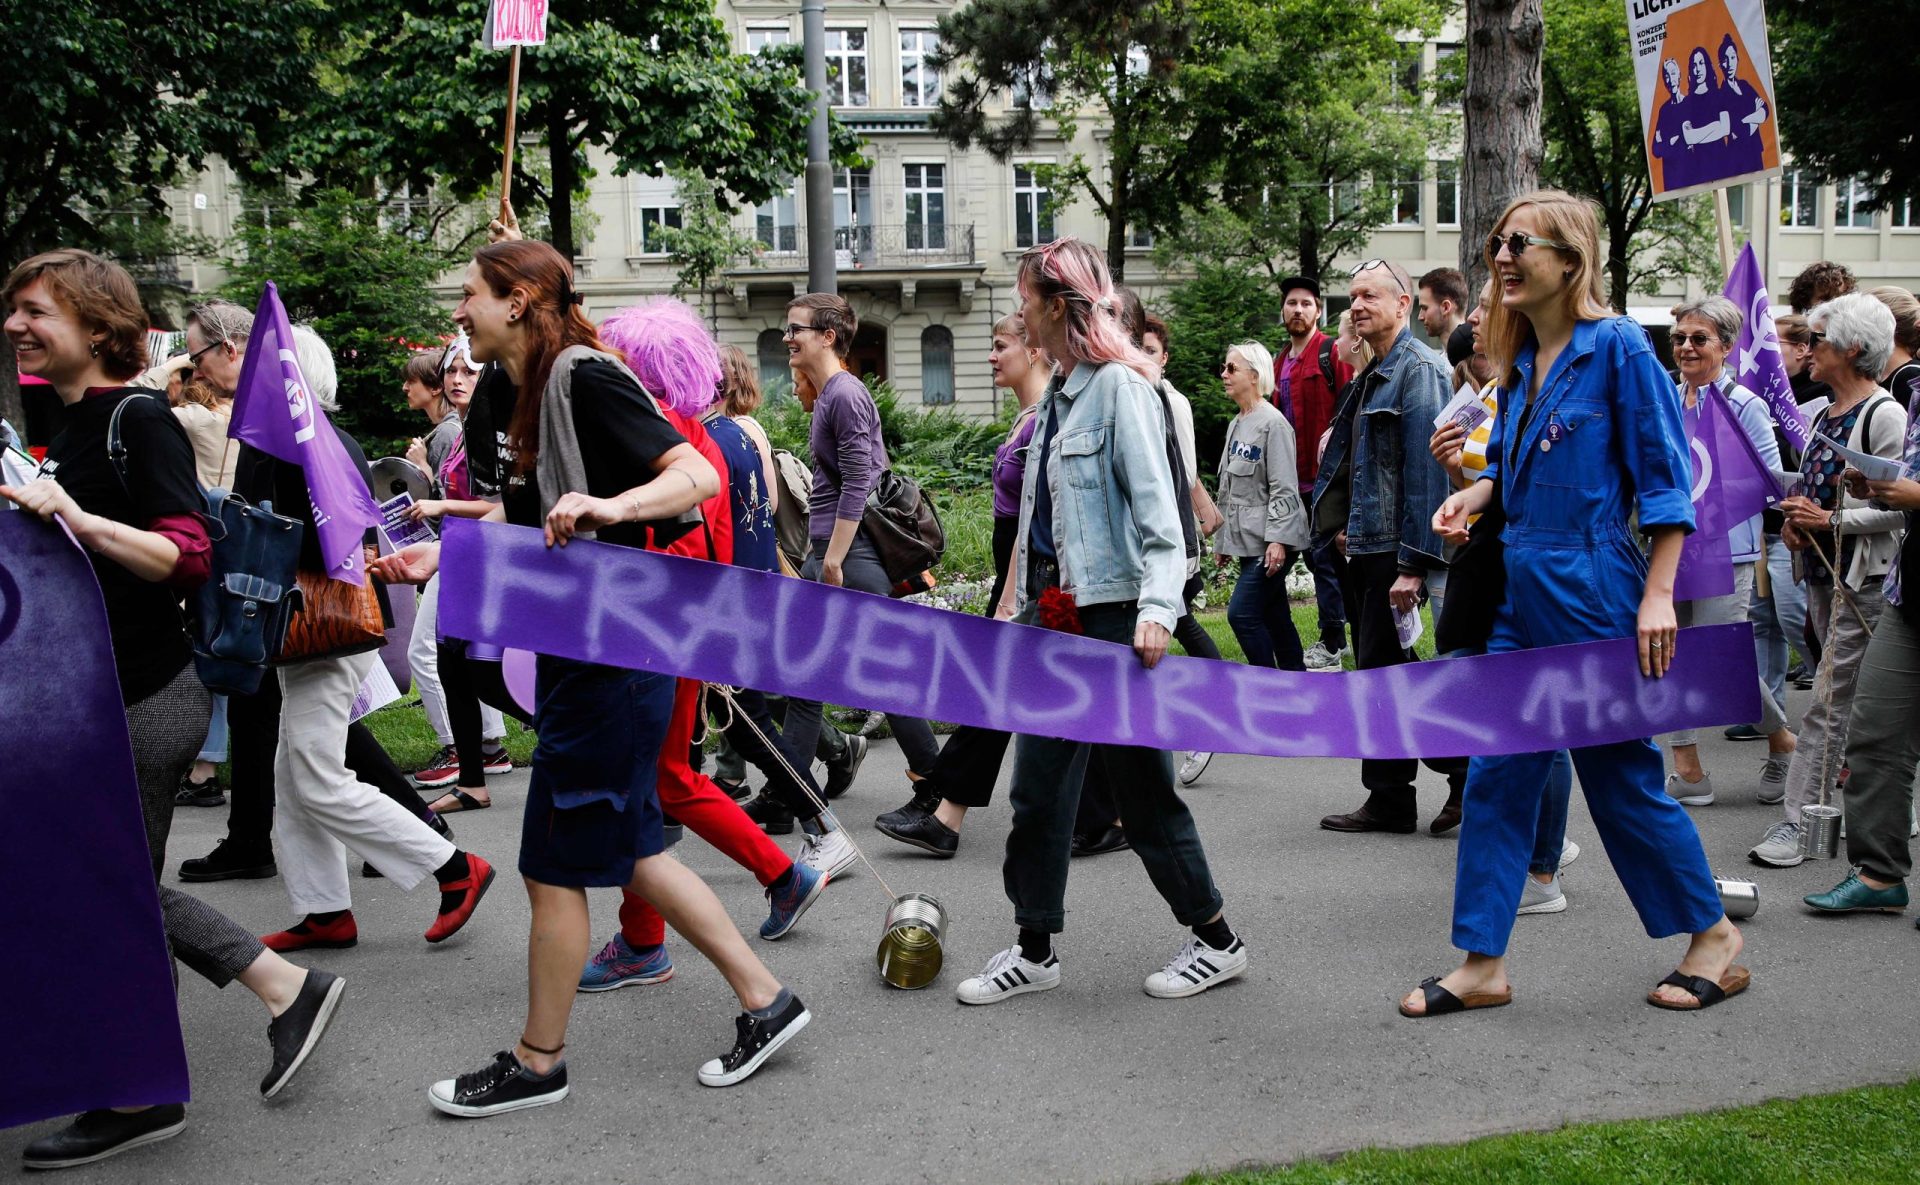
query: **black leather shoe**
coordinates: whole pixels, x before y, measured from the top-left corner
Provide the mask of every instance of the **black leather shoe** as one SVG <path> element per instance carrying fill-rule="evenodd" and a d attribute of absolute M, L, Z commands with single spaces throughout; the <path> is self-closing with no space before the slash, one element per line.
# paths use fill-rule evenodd
<path fill-rule="evenodd" d="M 1071 845 L 1071 856 L 1076 857 L 1093 856 L 1130 848 L 1130 842 L 1121 826 L 1110 826 L 1102 831 L 1091 835 L 1074 834 Z"/>
<path fill-rule="evenodd" d="M 902 822 L 889 823 L 887 815 L 876 820 L 875 828 L 888 837 L 941 858 L 951 858 L 957 851 L 959 835 L 942 823 L 929 812 L 912 815 Z"/>
<path fill-rule="evenodd" d="M 28 1169 L 46 1170 L 68 1168 L 97 1162 L 134 1148 L 168 1139 L 182 1131 L 185 1126 L 184 1104 L 166 1104 L 131 1113 L 121 1113 L 110 1110 L 89 1111 L 80 1115 L 66 1128 L 28 1144 L 23 1155 L 23 1166 Z"/>
<path fill-rule="evenodd" d="M 1462 810 L 1459 804 L 1449 801 L 1430 823 L 1429 829 L 1431 834 L 1437 836 L 1444 835 L 1458 827 L 1462 820 Z"/>
<path fill-rule="evenodd" d="M 179 806 L 206 807 L 217 807 L 225 804 L 227 799 L 217 774 L 203 782 L 193 782 L 188 775 L 183 775 L 175 796 L 175 804 Z"/>
<path fill-rule="evenodd" d="M 789 835 L 794 829 L 795 816 L 784 804 L 764 791 L 741 809 L 768 835 Z"/>
<path fill-rule="evenodd" d="M 843 761 L 828 763 L 826 783 L 823 788 L 825 798 L 829 800 L 837 799 L 849 789 L 870 748 L 870 743 L 867 738 L 858 734 L 849 734 L 846 738 L 847 744 L 846 755 Z M 832 727 L 828 724 L 822 727 Z"/>
<path fill-rule="evenodd" d="M 1383 832 L 1398 834 L 1412 834 L 1417 828 L 1417 820 L 1413 818 L 1400 821 L 1382 819 L 1373 815 L 1365 805 L 1350 813 L 1330 815 L 1321 820 L 1320 827 L 1327 830 L 1346 833 Z"/>
<path fill-rule="evenodd" d="M 913 796 L 908 803 L 897 809 L 878 816 L 875 821 L 876 828 L 885 833 L 890 829 L 905 826 L 918 817 L 929 816 L 936 810 L 942 798 L 929 779 L 915 784 Z"/>
<path fill-rule="evenodd" d="M 255 854 L 237 850 L 230 840 L 222 840 L 208 856 L 183 861 L 179 870 L 179 880 L 194 883 L 219 881 L 231 879 L 262 879 L 277 876 L 277 867 L 270 852 Z"/>
<path fill-rule="evenodd" d="M 334 1015 L 345 989 L 345 979 L 321 970 L 310 968 L 295 1002 L 283 1013 L 270 1022 L 268 1035 L 273 1054 L 271 1067 L 259 1086 L 264 1098 L 273 1098 L 301 1067 L 319 1042 Z"/>

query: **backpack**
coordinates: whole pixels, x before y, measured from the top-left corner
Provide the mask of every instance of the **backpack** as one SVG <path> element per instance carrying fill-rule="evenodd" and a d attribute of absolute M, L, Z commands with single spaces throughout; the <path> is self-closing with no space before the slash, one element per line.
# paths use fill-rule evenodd
<path fill-rule="evenodd" d="M 788 450 L 775 449 L 773 453 L 779 496 L 778 506 L 774 515 L 776 534 L 779 549 L 795 573 L 800 570 L 811 553 L 809 510 L 812 482 L 812 475 L 807 466 Z"/>
<path fill-rule="evenodd" d="M 933 504 L 916 481 L 894 469 L 883 470 L 865 503 L 861 525 L 898 596 L 932 587 L 916 579 L 938 564 L 946 545 L 944 530 Z"/>
<path fill-rule="evenodd" d="M 1331 392 L 1338 386 L 1333 361 L 1334 338 L 1323 335 L 1318 356 L 1320 370 Z"/>
<path fill-rule="evenodd" d="M 302 599 L 295 576 L 303 533 L 300 521 L 273 513 L 270 501 L 256 505 L 218 488 L 202 491 L 207 503 L 206 518 L 211 546 L 211 574 L 194 596 L 187 621 L 197 674 L 211 693 L 250 696 L 257 690 Z M 107 434 L 107 451 L 123 488 L 129 493 L 126 447 L 121 432 L 121 417 L 132 398 L 154 398 L 137 394 L 121 401 L 112 411 Z"/>

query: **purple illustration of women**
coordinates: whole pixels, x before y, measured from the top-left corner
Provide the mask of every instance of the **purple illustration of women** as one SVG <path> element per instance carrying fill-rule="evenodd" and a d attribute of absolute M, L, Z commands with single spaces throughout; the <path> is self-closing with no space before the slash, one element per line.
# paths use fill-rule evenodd
<path fill-rule="evenodd" d="M 1669 95 L 1656 114 L 1652 148 L 1653 154 L 1662 161 L 1663 191 L 1676 191 L 1694 183 L 1695 169 L 1691 146 L 1683 139 L 1682 125 L 1688 114 L 1680 66 L 1674 58 L 1667 58 L 1662 63 L 1662 76 Z"/>
<path fill-rule="evenodd" d="M 1683 141 L 1690 146 L 1692 165 L 1690 173 L 1693 184 L 1711 182 L 1735 173 L 1729 166 L 1726 144 L 1731 128 L 1731 117 L 1720 106 L 1709 55 L 1704 47 L 1695 47 L 1690 54 L 1684 118 L 1681 127 Z"/>
<path fill-rule="evenodd" d="M 1722 79 L 1718 91 L 1718 104 L 1728 121 L 1727 162 L 1730 176 L 1763 169 L 1764 143 L 1761 128 L 1770 116 L 1769 106 L 1751 83 L 1738 78 L 1739 51 L 1730 32 L 1724 38 L 1718 50 Z"/>

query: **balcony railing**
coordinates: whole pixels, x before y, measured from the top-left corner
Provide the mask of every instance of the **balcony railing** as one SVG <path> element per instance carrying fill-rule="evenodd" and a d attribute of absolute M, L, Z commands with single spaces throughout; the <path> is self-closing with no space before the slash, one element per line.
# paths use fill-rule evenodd
<path fill-rule="evenodd" d="M 835 252 L 840 270 L 902 269 L 934 265 L 974 264 L 974 224 L 917 223 L 887 226 L 861 225 L 834 229 Z M 760 226 L 758 234 L 759 243 L 752 261 L 766 268 L 805 268 L 807 259 L 805 228 L 797 226 Z"/>

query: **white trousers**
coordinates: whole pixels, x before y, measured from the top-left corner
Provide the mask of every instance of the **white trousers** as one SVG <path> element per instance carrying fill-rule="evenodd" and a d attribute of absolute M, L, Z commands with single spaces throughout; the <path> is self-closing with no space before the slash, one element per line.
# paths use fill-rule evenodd
<path fill-rule="evenodd" d="M 439 587 L 437 574 L 428 581 L 420 594 L 408 647 L 409 666 L 429 722 L 441 746 L 449 746 L 454 743 L 442 685 L 437 670 L 437 604 Z M 498 741 L 506 735 L 502 714 L 495 708 L 482 702 L 481 707 L 482 738 Z"/>
<path fill-rule="evenodd" d="M 294 908 L 301 915 L 351 908 L 347 850 L 368 861 L 400 890 L 409 891 L 452 857 L 456 847 L 372 786 L 358 781 L 343 762 L 351 707 L 356 692 L 378 657 L 372 652 L 279 668 L 283 699 L 279 743 L 275 762 L 276 806 L 274 830 L 279 867 Z"/>

